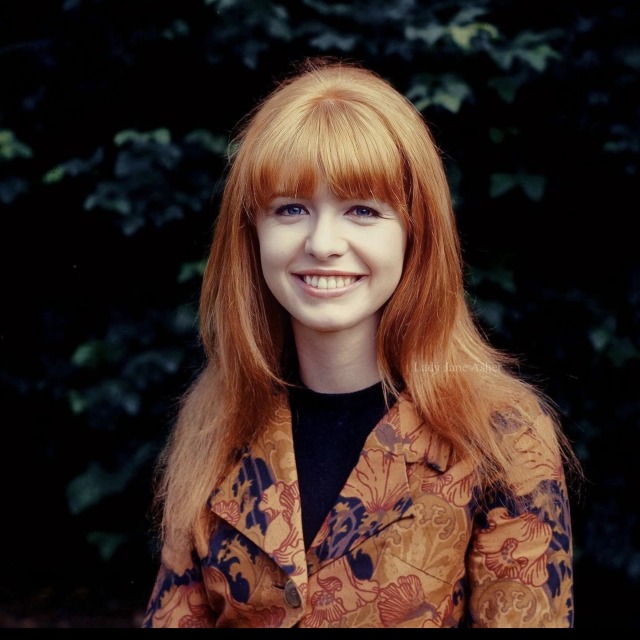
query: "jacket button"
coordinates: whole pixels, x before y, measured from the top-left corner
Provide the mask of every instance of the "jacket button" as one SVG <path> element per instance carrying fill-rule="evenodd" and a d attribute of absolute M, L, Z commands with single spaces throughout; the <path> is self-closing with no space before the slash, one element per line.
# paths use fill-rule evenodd
<path fill-rule="evenodd" d="M 284 587 L 284 596 L 286 603 L 290 606 L 294 608 L 300 607 L 302 603 L 300 595 L 293 580 L 289 579 Z"/>

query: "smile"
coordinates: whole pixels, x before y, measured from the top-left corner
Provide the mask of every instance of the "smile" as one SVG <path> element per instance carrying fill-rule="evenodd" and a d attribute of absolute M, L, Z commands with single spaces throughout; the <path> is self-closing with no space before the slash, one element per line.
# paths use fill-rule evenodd
<path fill-rule="evenodd" d="M 299 277 L 308 285 L 318 289 L 339 289 L 344 288 L 352 284 L 358 280 L 360 276 L 332 276 L 304 275 Z"/>

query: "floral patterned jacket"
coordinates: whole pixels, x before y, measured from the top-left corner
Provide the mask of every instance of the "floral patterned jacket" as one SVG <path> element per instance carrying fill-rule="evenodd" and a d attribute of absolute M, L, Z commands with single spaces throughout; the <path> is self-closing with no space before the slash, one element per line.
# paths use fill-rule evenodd
<path fill-rule="evenodd" d="M 212 495 L 208 506 L 215 525 L 209 539 L 185 558 L 163 549 L 161 565 L 142 626 L 147 627 L 573 627 L 572 545 L 568 502 L 562 464 L 529 429 L 506 434 L 530 472 L 530 482 L 516 489 L 525 499 L 516 505 L 499 494 L 481 496 L 472 483 L 472 467 L 463 459 L 456 459 L 450 447 L 419 420 L 410 402 L 402 397 L 370 433 L 357 464 L 309 549 L 305 551 L 289 409 L 283 405 L 271 424 Z M 538 483 L 546 483 L 550 490 L 543 499 L 529 497 Z M 535 427 L 546 428 L 549 419 L 541 412 Z"/>

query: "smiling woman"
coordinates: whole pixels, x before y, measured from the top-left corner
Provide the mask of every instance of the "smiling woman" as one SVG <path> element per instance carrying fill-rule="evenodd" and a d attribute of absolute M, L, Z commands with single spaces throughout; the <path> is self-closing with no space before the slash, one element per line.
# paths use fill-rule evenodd
<path fill-rule="evenodd" d="M 230 166 L 201 293 L 200 328 L 208 363 L 185 397 L 176 426 L 159 462 L 157 501 L 161 518 L 162 562 L 146 613 L 144 626 L 283 627 L 567 627 L 573 626 L 572 536 L 564 469 L 578 467 L 547 398 L 511 372 L 515 360 L 486 343 L 466 306 L 459 242 L 446 178 L 439 152 L 418 110 L 383 78 L 353 63 L 311 59 L 273 91 L 242 125 Z"/>
<path fill-rule="evenodd" d="M 313 385 L 316 391 L 352 391 L 379 381 L 379 374 L 375 359 L 375 349 L 362 349 L 359 345 L 374 345 L 382 308 L 394 292 L 401 278 L 406 241 L 406 234 L 401 218 L 390 205 L 377 201 L 342 200 L 335 197 L 325 182 L 319 182 L 310 197 L 294 199 L 278 197 L 256 218 L 256 230 L 259 244 L 262 271 L 266 284 L 275 298 L 289 314 L 297 349 L 302 380 L 310 385 L 318 366 L 314 359 L 308 360 L 299 356 L 308 353 L 307 343 L 321 343 L 327 365 L 334 366 L 336 356 L 351 356 L 350 373 L 351 384 L 346 387 L 341 384 L 339 375 L 319 376 Z M 331 332 L 320 337 L 316 332 Z M 334 356 L 328 351 L 331 345 Z"/>

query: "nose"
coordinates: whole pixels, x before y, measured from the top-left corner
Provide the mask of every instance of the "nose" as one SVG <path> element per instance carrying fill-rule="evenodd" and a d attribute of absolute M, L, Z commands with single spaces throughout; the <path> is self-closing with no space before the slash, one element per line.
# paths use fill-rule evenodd
<path fill-rule="evenodd" d="M 319 260 L 325 261 L 331 257 L 343 255 L 347 249 L 347 242 L 340 230 L 340 221 L 333 216 L 329 215 L 319 215 L 310 228 L 305 244 L 305 251 Z"/>

